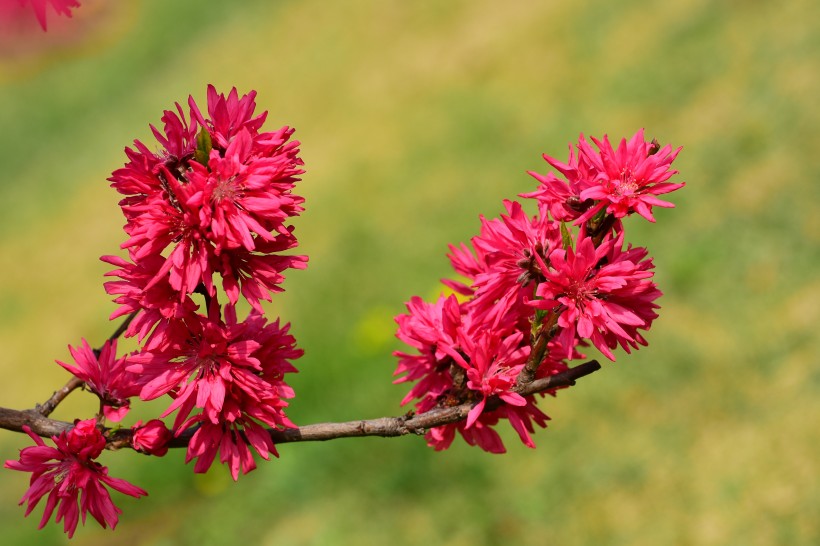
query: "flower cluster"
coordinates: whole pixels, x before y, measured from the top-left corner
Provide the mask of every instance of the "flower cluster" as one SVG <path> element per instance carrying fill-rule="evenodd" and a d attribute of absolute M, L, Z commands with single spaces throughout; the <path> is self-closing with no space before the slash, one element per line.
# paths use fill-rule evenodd
<path fill-rule="evenodd" d="M 437 451 L 450 446 L 457 430 L 469 444 L 497 454 L 505 451 L 502 440 L 493 427 L 506 418 L 527 447 L 534 447 L 531 436 L 535 425 L 545 428 L 548 417 L 536 407 L 536 397 L 519 395 L 525 366 L 537 379 L 567 370 L 567 360 L 585 357 L 578 350 L 591 344 L 612 361 L 616 359 L 612 350 L 619 346 L 629 351 L 647 343 L 639 331 L 648 330 L 657 316 L 655 300 L 662 294 L 651 280 L 653 265 L 646 249 L 624 246 L 623 218 L 635 213 L 653 222 L 652 206 L 673 207 L 656 196 L 684 186 L 666 181 L 677 172 L 669 167 L 679 151 L 644 140 L 643 129 L 613 149 L 607 137 L 594 140 L 596 151 L 582 135 L 566 163 L 544 156 L 560 175 L 531 173 L 540 183 L 536 191 L 520 196 L 536 200 L 537 214 L 529 216 L 518 201 L 504 201 L 505 213 L 495 220 L 482 217 L 480 234 L 472 239 L 472 245 L 451 245 L 449 257 L 455 272 L 467 282 L 445 278 L 442 282 L 455 293 L 429 304 L 414 296 L 407 305 L 408 313 L 397 316 L 397 337 L 416 351 L 395 353 L 399 360 L 396 382 L 416 382 L 401 404 L 416 400 L 417 411 L 469 403 L 474 404 L 465 421 L 431 429 L 425 438 Z"/>
<path fill-rule="evenodd" d="M 189 96 L 187 112 L 180 104 L 162 115 L 162 128 L 151 127 L 160 148 L 156 151 L 139 141 L 125 151 L 128 161 L 108 179 L 120 194 L 127 239 L 121 246 L 127 256 L 104 256 L 100 259 L 114 267 L 104 288 L 119 306 L 110 318 L 127 317 L 118 332 L 97 351 L 84 339 L 69 351 L 74 363 L 57 362 L 100 401 L 100 413 L 53 437 L 55 448 L 24 427 L 37 445 L 21 449 L 19 461 L 6 461 L 5 467 L 33 474 L 24 499 L 27 515 L 47 496 L 41 527 L 55 514 L 70 537 L 89 512 L 103 527 L 116 527 L 119 513 L 105 485 L 136 498 L 147 494 L 142 489 L 108 475 L 108 469 L 96 461 L 104 448 L 129 446 L 146 455 L 163 456 L 172 445 L 187 445 L 186 463 L 194 461 L 194 472 L 206 472 L 218 456 L 235 480 L 256 467 L 255 455 L 265 459 L 278 455 L 270 430 L 294 427 L 285 411 L 294 393 L 285 380 L 302 354 L 286 324 L 266 319 L 262 303 L 281 290 L 284 270 L 306 268 L 307 257 L 285 253 L 298 245 L 289 221 L 302 212 L 303 198 L 293 193 L 303 167 L 290 127 L 264 133 L 265 113 L 255 115 L 255 91 L 240 97 L 235 88 L 225 95 L 208 86 L 206 115 Z M 461 405 L 467 419 L 430 429 L 425 438 L 437 451 L 449 448 L 458 432 L 467 443 L 497 454 L 506 451 L 496 426 L 505 419 L 527 447 L 535 447 L 531 434 L 549 422 L 527 384 L 568 370 L 568 361 L 584 357 L 581 351 L 592 346 L 614 362 L 618 346 L 628 352 L 647 344 L 643 334 L 657 317 L 659 290 L 652 280 L 654 265 L 646 250 L 626 244 L 623 219 L 634 213 L 654 223 L 653 208 L 674 206 L 656 197 L 684 186 L 667 181 L 676 173 L 670 166 L 680 150 L 646 141 L 642 130 L 613 148 L 606 136 L 590 145 L 582 135 L 566 163 L 544 156 L 558 174 L 530 173 L 540 182 L 537 190 L 520 196 L 533 200 L 531 214 L 520 201 L 505 201 L 499 218 L 480 218 L 480 232 L 468 244 L 450 245 L 449 261 L 458 277 L 441 281 L 451 291 L 430 304 L 415 296 L 407 304 L 408 313 L 397 316 L 398 336 L 411 350 L 398 352 L 397 383 L 414 382 L 401 404 L 415 403 L 417 412 Z M 149 401 L 168 396 L 169 406 L 156 418 L 114 431 L 101 427 L 105 419 L 118 422 L 126 417 L 134 397 Z M 117 337 L 136 337 L 137 350 L 117 356 Z M 237 313 L 240 307 L 250 309 L 242 320 Z M 170 429 L 162 419 L 174 416 Z M 555 395 L 556 387 L 539 393 Z"/>
<path fill-rule="evenodd" d="M 225 95 L 208 86 L 206 114 L 189 98 L 187 115 L 181 105 L 164 113 L 162 130 L 151 127 L 161 149 L 155 152 L 138 140 L 125 152 L 129 161 L 109 178 L 121 196 L 127 239 L 122 246 L 128 257 L 104 256 L 100 259 L 114 266 L 104 287 L 119 306 L 110 319 L 127 316 L 124 336 L 137 338 L 139 349 L 118 358 L 115 338 L 96 351 L 83 339 L 80 347 L 68 347 L 75 363 L 57 362 L 100 399 L 99 419 L 122 420 L 128 412 L 133 396 L 147 401 L 167 396 L 171 401 L 161 416 L 131 427 L 131 447 L 145 454 L 163 456 L 174 437 L 186 436 L 188 447 L 186 462 L 195 461 L 194 472 L 206 472 L 216 457 L 228 467 L 234 480 L 255 468 L 254 453 L 265 459 L 278 454 L 267 428 L 295 427 L 284 412 L 294 393 L 285 381 L 286 374 L 297 372 L 291 362 L 303 355 L 285 323 L 267 321 L 260 301 L 271 301 L 271 293 L 280 292 L 285 269 L 304 269 L 308 257 L 283 253 L 298 246 L 289 221 L 302 211 L 303 198 L 293 193 L 303 165 L 289 126 L 269 133 L 261 129 L 267 113 L 255 114 L 255 91 L 240 97 L 235 88 Z M 85 488 L 79 513 L 90 512 L 103 526 L 116 524 L 116 513 L 102 497 L 101 488 L 89 476 L 133 495 L 106 475 L 106 468 L 91 461 L 107 443 L 98 430 L 93 455 L 86 456 L 65 447 L 82 424 L 56 440 L 59 449 L 48 451 L 48 456 L 64 462 L 45 480 L 31 459 L 33 451 L 23 451 L 20 462 L 9 461 L 7 467 L 32 471 L 37 482 L 27 494 L 30 512 L 41 495 L 51 491 L 44 521 L 48 519 L 56 501 Z M 72 534 L 77 522 L 77 505 L 64 501 L 56 519 L 65 518 L 67 531 Z M 242 321 L 236 314 L 241 298 L 251 309 Z M 176 413 L 170 430 L 161 419 Z M 73 460 L 82 463 L 75 474 L 69 467 Z M 46 452 L 38 438 L 39 452 Z"/>
<path fill-rule="evenodd" d="M 32 433 L 25 425 L 24 429 L 37 445 L 21 449 L 19 461 L 7 461 L 4 466 L 9 469 L 32 473 L 30 487 L 19 504 L 27 503 L 26 515 L 30 514 L 42 498 L 47 495 L 44 512 L 39 528 L 43 528 L 56 508 L 56 522 L 63 521 L 65 531 L 71 538 L 81 517 L 84 524 L 88 512 L 104 527 L 116 528 L 121 510 L 114 505 L 106 486 L 136 498 L 147 495 L 145 491 L 123 480 L 109 476 L 107 468 L 94 460 L 99 456 L 107 442 L 93 420 L 76 421 L 72 429 L 51 438 L 57 447 L 47 446 L 40 437 Z"/>
<path fill-rule="evenodd" d="M 234 479 L 255 467 L 249 446 L 264 458 L 277 453 L 263 426 L 293 426 L 283 411 L 293 393 L 282 378 L 295 370 L 289 361 L 301 356 L 287 325 L 266 322 L 260 300 L 271 300 L 271 292 L 280 292 L 285 268 L 305 268 L 307 257 L 280 253 L 298 245 L 288 220 L 302 212 L 303 198 L 291 192 L 303 171 L 298 142 L 290 140 L 293 130 L 287 126 L 273 132 L 260 131 L 267 113 L 255 115 L 255 91 L 240 97 L 234 88 L 227 96 L 208 86 L 206 117 L 190 97 L 188 117 L 180 105 L 162 115 L 163 129 L 151 128 L 162 149 L 156 154 L 140 141 L 126 151 L 129 162 L 111 175 L 112 187 L 125 196 L 120 203 L 126 222 L 128 259 L 106 255 L 102 259 L 118 268 L 107 274 L 119 278 L 104 285 L 120 306 L 111 316 L 133 315 L 125 336 L 137 336 L 143 345 L 140 351 L 128 356 L 126 370 L 137 377 L 140 398 L 147 401 L 168 394 L 173 401 L 161 417 L 177 412 L 173 427 L 177 435 L 195 426 L 194 440 L 189 445 L 187 460 L 198 459 L 194 471 L 205 472 L 219 451 L 221 461 L 229 465 Z M 244 321 L 238 321 L 235 307 L 242 296 L 253 309 Z M 217 278 L 228 303 L 220 306 Z M 202 313 L 195 299 L 201 297 L 205 305 Z"/>

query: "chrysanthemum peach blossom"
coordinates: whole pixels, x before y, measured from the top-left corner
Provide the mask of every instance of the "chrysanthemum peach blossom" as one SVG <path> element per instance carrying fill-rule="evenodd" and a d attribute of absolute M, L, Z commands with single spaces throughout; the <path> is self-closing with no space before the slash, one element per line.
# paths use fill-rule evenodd
<path fill-rule="evenodd" d="M 668 193 L 683 187 L 685 183 L 668 183 L 668 179 L 679 172 L 671 169 L 671 164 L 682 149 L 673 150 L 669 144 L 660 149 L 655 143 L 644 141 L 644 129 L 640 129 L 629 141 L 622 139 L 617 149 L 613 149 L 606 135 L 602 141 L 591 138 L 600 150 L 595 152 L 582 136 L 578 142 L 579 153 L 597 172 L 595 183 L 580 192 L 580 200 L 593 199 L 597 204 L 589 209 L 575 222 L 581 222 L 593 217 L 598 211 L 604 210 L 618 219 L 634 212 L 652 222 L 656 221 L 651 212 L 653 206 L 672 208 L 674 204 L 660 199 L 656 196 Z"/>
<path fill-rule="evenodd" d="M 623 233 L 616 239 L 608 239 L 596 248 L 590 237 L 581 237 L 574 249 L 556 249 L 549 255 L 549 265 L 541 264 L 545 279 L 536 290 L 537 299 L 529 303 L 536 308 L 558 313 L 557 324 L 561 329 L 556 339 L 565 347 L 573 347 L 573 339 L 589 339 L 608 358 L 616 360 L 611 350 L 619 344 L 627 348 L 645 344 L 643 338 L 637 335 L 637 329 L 648 329 L 656 315 L 654 311 L 659 306 L 653 302 L 662 294 L 649 279 L 653 276 L 651 260 L 646 260 L 645 249 L 623 249 Z"/>
<path fill-rule="evenodd" d="M 235 480 L 239 471 L 247 472 L 254 467 L 246 462 L 247 456 L 244 440 L 229 439 L 244 430 L 249 436 L 262 429 L 259 423 L 273 427 L 294 426 L 285 414 L 286 398 L 293 398 L 293 390 L 284 382 L 284 374 L 297 371 L 290 362 L 303 354 L 295 345 L 295 340 L 288 332 L 289 325 L 280 326 L 278 321 L 268 324 L 260 314 L 253 312 L 242 322 L 238 322 L 233 306 L 227 305 L 224 322 L 214 315 L 188 322 L 188 331 L 175 330 L 176 340 L 157 350 L 145 350 L 129 358 L 131 371 L 140 374 L 143 386 L 140 395 L 143 400 L 151 400 L 170 393 L 173 401 L 162 416 L 178 411 L 172 428 L 179 433 L 197 425 L 201 431 L 189 445 L 188 459 L 200 457 L 194 471 L 202 472 L 209 466 L 219 445 L 230 441 L 233 447 L 224 453 L 243 453 L 241 458 L 225 455 L 224 461 L 229 463 Z M 272 444 L 253 441 L 252 445 L 262 457 L 275 452 Z M 212 437 L 219 432 L 227 437 L 217 443 L 201 443 L 204 437 Z M 212 311 L 219 308 L 212 303 Z"/>
<path fill-rule="evenodd" d="M 26 516 L 30 514 L 42 498 L 48 495 L 39 528 L 43 528 L 56 509 L 56 522 L 63 521 L 64 530 L 71 539 L 81 517 L 83 524 L 89 512 L 103 528 L 116 528 L 121 510 L 114 505 L 106 486 L 128 495 L 138 498 L 148 493 L 124 480 L 108 476 L 108 468 L 93 460 L 100 455 L 106 443 L 94 420 L 77 421 L 70 430 L 52 438 L 57 447 L 49 447 L 25 425 L 24 430 L 37 445 L 21 449 L 19 460 L 5 461 L 5 468 L 32 473 L 30 487 L 19 504 L 27 503 Z"/>
<path fill-rule="evenodd" d="M 126 414 L 130 407 L 129 399 L 139 394 L 140 389 L 135 376 L 126 370 L 126 361 L 124 357 L 116 358 L 117 344 L 116 340 L 105 342 L 98 356 L 85 339 L 81 339 L 81 345 L 76 348 L 69 346 L 69 351 L 76 364 L 76 367 L 58 360 L 57 363 L 85 383 L 89 389 L 99 397 L 103 408 L 104 415 L 112 421 L 119 422 Z"/>
<path fill-rule="evenodd" d="M 111 175 L 112 186 L 125 196 L 120 203 L 126 221 L 125 230 L 129 237 L 123 245 L 137 268 L 142 260 L 163 259 L 151 283 L 166 284 L 179 294 L 180 303 L 202 285 L 210 296 L 217 294 L 213 276 L 221 274 L 231 302 L 235 303 L 240 292 L 259 311 L 259 301 L 270 299 L 268 291 L 277 291 L 285 268 L 303 268 L 308 258 L 301 256 L 260 257 L 262 253 L 275 253 L 297 246 L 288 220 L 302 212 L 303 198 L 292 192 L 303 170 L 298 141 L 289 140 L 294 130 L 286 126 L 275 132 L 259 132 L 266 115 L 253 116 L 255 91 L 240 97 L 234 88 L 227 97 L 208 86 L 208 111 L 212 118 L 204 118 L 193 99 L 189 98 L 190 113 L 188 118 L 179 104 L 164 113 L 162 130 L 151 127 L 162 149 L 155 154 L 139 141 L 125 151 L 129 162 Z"/>

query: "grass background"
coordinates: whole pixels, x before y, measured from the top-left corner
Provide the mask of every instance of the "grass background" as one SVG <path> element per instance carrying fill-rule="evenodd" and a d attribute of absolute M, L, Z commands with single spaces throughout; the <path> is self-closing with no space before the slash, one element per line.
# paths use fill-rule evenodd
<path fill-rule="evenodd" d="M 100 286 L 106 267 L 97 257 L 114 252 L 123 238 L 116 195 L 105 179 L 125 161 L 121 149 L 136 137 L 151 142 L 148 124 L 190 93 L 203 104 L 206 84 L 258 91 L 259 108 L 271 111 L 266 127 L 295 126 L 308 171 L 298 190 L 308 201 L 296 230 L 311 267 L 289 275 L 287 290 L 269 309 L 289 320 L 305 352 L 289 415 L 297 423 L 396 415 L 407 386 L 392 386 L 394 317 L 413 294 L 434 298 L 447 271 L 446 243 L 468 240 L 478 229 L 477 215 L 498 215 L 502 200 L 536 187 L 526 170 L 546 171 L 541 152 L 562 158 L 579 133 L 620 138 L 642 127 L 662 143 L 685 146 L 676 163 L 688 187 L 672 196 L 678 208 L 658 211 L 658 225 L 630 219 L 629 236 L 654 254 L 663 307 L 645 349 L 610 365 L 542 406 L 554 419 L 530 451 L 505 432 L 510 453 L 496 457 L 459 443 L 445 453 L 434 453 L 418 438 L 349 440 L 280 446 L 281 457 L 233 484 L 222 466 L 196 477 L 177 451 L 158 461 L 127 452 L 103 454 L 112 472 L 150 490 L 149 499 L 114 498 L 124 513 L 115 535 L 89 523 L 72 540 L 78 545 L 345 544 L 767 545 L 820 543 L 820 276 L 820 107 L 820 7 L 812 0 L 502 2 L 295 1 L 195 2 L 85 0 L 73 19 L 50 18 L 50 31 L 0 37 L 0 374 L 0 406 L 24 408 L 44 399 L 68 377 L 53 361 L 84 336 L 96 345 L 114 329 L 105 319 L 114 307 Z M 37 532 L 40 509 L 27 520 L 16 504 L 28 485 L 24 474 L 0 472 L 0 523 L 4 544 L 63 544 L 68 541 L 54 524 Z M 75 394 L 55 414 L 64 420 L 93 413 L 92 397 Z M 15 458 L 28 439 L 9 432 L 0 434 L 0 457 Z"/>

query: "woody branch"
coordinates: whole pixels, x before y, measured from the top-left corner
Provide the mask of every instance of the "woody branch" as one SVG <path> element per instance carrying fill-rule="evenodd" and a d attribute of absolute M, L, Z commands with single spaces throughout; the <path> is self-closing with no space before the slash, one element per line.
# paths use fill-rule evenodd
<path fill-rule="evenodd" d="M 456 406 L 435 408 L 429 411 L 415 415 L 411 413 L 401 416 L 343 422 L 318 423 L 295 428 L 269 430 L 272 440 L 276 443 L 283 443 L 307 441 L 323 441 L 341 438 L 369 436 L 392 437 L 414 434 L 423 435 L 428 429 L 465 420 L 474 403 L 465 403 Z M 21 432 L 26 425 L 36 434 L 47 437 L 57 435 L 73 426 L 72 423 L 48 418 L 37 409 L 17 410 L 0 407 L 0 428 Z M 574 385 L 575 381 L 600 369 L 600 364 L 594 359 L 563 372 L 533 381 L 520 387 L 518 391 L 523 397 Z M 130 446 L 131 429 L 106 429 L 107 449 L 118 449 Z M 186 447 L 194 431 L 187 431 L 172 441 L 169 447 Z M 488 401 L 487 410 L 491 410 L 503 404 L 497 397 Z"/>

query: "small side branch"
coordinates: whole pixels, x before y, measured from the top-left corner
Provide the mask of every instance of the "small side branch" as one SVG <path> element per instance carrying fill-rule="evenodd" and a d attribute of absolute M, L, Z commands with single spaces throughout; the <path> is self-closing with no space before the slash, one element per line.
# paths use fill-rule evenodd
<path fill-rule="evenodd" d="M 54 392 L 54 393 L 47 401 L 42 404 L 38 404 L 34 411 L 47 418 L 67 396 L 76 389 L 82 386 L 85 382 L 74 376 L 60 389 Z"/>
<path fill-rule="evenodd" d="M 533 340 L 530 355 L 524 367 L 520 372 L 516 380 L 515 390 L 521 394 L 527 387 L 535 379 L 538 369 L 543 361 L 548 349 L 548 343 L 553 338 L 556 333 L 556 326 L 558 315 L 556 312 L 550 312 L 538 329 L 538 331 Z"/>
<path fill-rule="evenodd" d="M 52 396 L 45 402 L 36 406 L 35 410 L 44 417 L 48 417 L 56 408 L 70 393 L 84 385 L 84 382 L 76 377 L 72 377 L 62 388 L 54 392 Z M 112 342 L 120 337 L 126 330 L 136 315 L 136 312 L 130 314 L 113 333 L 108 339 L 108 342 Z M 96 349 L 95 354 L 98 358 L 101 349 Z"/>
<path fill-rule="evenodd" d="M 115 331 L 108 339 L 109 342 L 112 342 L 120 337 L 127 329 L 134 318 L 138 312 L 130 313 L 126 318 Z"/>

